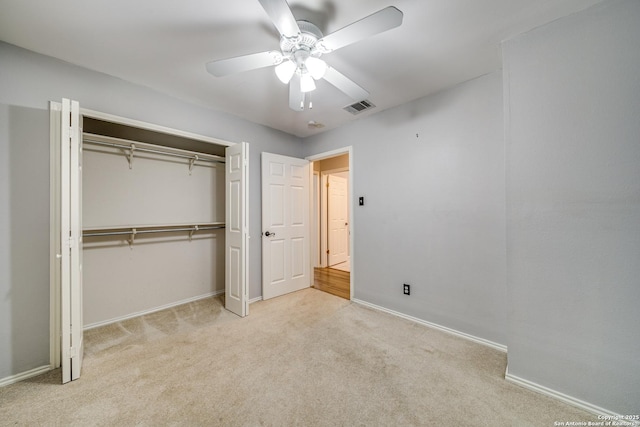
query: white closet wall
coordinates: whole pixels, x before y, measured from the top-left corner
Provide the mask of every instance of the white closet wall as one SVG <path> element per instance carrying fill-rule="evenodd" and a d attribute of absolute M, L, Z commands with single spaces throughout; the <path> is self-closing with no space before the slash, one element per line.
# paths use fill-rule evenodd
<path fill-rule="evenodd" d="M 189 232 L 177 232 L 136 235 L 133 244 L 128 243 L 129 236 L 86 237 L 83 244 L 84 318 L 85 327 L 101 324 L 224 291 L 224 228 L 216 230 L 197 231 L 190 239 Z M 213 223 L 224 222 L 224 179 L 224 163 L 196 162 L 190 171 L 189 160 L 147 153 L 135 153 L 131 167 L 122 150 L 85 143 L 83 150 L 83 229 L 115 227 Z"/>
<path fill-rule="evenodd" d="M 216 222 L 224 222 L 224 188 L 225 182 L 224 163 L 199 162 L 189 171 L 188 160 L 149 153 L 135 153 L 131 170 L 123 152 L 117 149 L 85 144 L 83 150 L 83 228 L 89 228 L 109 226 L 150 225 Z"/>

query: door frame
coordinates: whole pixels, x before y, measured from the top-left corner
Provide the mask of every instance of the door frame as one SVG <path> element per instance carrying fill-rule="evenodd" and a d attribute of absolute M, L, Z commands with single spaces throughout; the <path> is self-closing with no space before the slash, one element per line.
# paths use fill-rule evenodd
<path fill-rule="evenodd" d="M 60 124 L 62 108 L 62 103 L 57 101 L 49 101 L 50 131 L 50 259 L 50 276 L 49 280 L 50 290 L 50 369 L 60 368 L 61 364 L 61 336 L 62 332 L 61 321 L 61 286 L 59 274 L 60 268 L 60 259 L 58 255 L 60 251 L 60 236 L 61 230 L 59 218 L 60 198 L 60 177 L 61 169 L 60 160 L 61 156 L 60 147 Z M 82 118 L 86 117 L 147 130 L 196 140 L 226 147 L 236 145 L 236 143 L 224 140 L 160 125 L 84 108 L 81 105 L 79 114 Z M 249 262 L 247 257 L 247 266 Z"/>
<path fill-rule="evenodd" d="M 349 241 L 349 250 L 351 267 L 350 268 L 350 300 L 354 300 L 355 290 L 355 249 L 355 238 L 354 240 L 356 225 L 354 219 L 354 205 L 353 201 L 354 175 L 354 155 L 352 146 L 347 146 L 329 151 L 317 153 L 304 158 L 313 162 L 335 157 L 345 154 L 349 156 L 348 202 L 350 230 Z M 313 181 L 313 168 L 310 168 L 310 177 L 312 183 Z M 312 272 L 314 267 L 313 261 L 310 266 Z"/>

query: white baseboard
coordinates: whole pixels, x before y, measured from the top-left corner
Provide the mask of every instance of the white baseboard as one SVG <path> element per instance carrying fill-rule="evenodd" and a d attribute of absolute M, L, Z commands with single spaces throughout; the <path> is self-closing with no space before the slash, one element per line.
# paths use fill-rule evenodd
<path fill-rule="evenodd" d="M 249 304 L 254 304 L 252 303 L 258 302 L 263 300 L 262 296 L 260 296 L 249 300 Z"/>
<path fill-rule="evenodd" d="M 508 373 L 508 365 L 505 375 L 505 380 L 530 390 L 547 396 L 592 413 L 595 415 L 599 415 L 615 419 L 618 417 L 622 417 L 620 415 L 608 410 L 557 391 L 530 381 Z M 620 420 L 624 420 L 624 418 L 619 418 Z"/>
<path fill-rule="evenodd" d="M 89 324 L 84 326 L 83 330 L 88 330 L 99 327 L 104 326 L 122 321 L 167 309 L 177 306 L 189 303 L 219 295 L 224 294 L 225 290 L 220 290 L 175 302 L 154 308 L 133 313 L 123 316 Z"/>
<path fill-rule="evenodd" d="M 439 330 L 486 346 L 487 346 L 502 352 L 507 352 L 507 346 L 500 344 L 462 332 L 440 325 L 399 312 L 358 299 L 353 299 L 352 301 L 359 304 L 403 318 L 425 326 Z"/>
<path fill-rule="evenodd" d="M 0 380 L 0 387 L 2 387 L 22 381 L 45 373 L 53 369 L 49 365 L 45 365 L 28 371 L 17 374 L 1 379 Z"/>

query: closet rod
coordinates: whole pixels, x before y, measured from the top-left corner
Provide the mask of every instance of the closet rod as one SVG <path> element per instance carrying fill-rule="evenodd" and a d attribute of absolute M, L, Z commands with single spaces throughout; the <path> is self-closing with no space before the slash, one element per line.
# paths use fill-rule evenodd
<path fill-rule="evenodd" d="M 182 152 L 188 152 L 187 150 L 171 149 L 175 151 L 164 151 L 164 147 L 162 150 L 135 146 L 135 151 L 145 152 L 158 154 L 189 159 L 195 159 L 199 161 L 204 161 L 218 163 L 225 163 L 225 159 L 219 156 L 203 153 L 191 152 L 194 154 L 183 154 Z M 131 145 L 114 143 L 112 142 L 107 142 L 91 138 L 91 134 L 86 134 L 83 138 L 83 143 L 89 143 L 94 144 L 129 150 L 133 149 Z M 146 143 L 132 142 L 132 144 L 144 144 Z M 179 150 L 181 152 L 175 152 Z"/>
<path fill-rule="evenodd" d="M 133 232 L 134 228 L 127 231 L 99 232 L 83 232 L 83 237 L 91 237 L 106 236 L 139 234 L 160 233 L 172 232 L 187 231 L 191 232 L 208 230 L 219 229 L 225 228 L 225 225 L 219 225 L 215 226 L 194 227 L 158 229 L 141 230 Z"/>

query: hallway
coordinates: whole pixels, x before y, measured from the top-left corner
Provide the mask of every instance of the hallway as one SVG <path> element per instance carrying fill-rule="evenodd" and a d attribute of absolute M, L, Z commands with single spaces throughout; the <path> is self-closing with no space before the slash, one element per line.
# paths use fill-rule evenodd
<path fill-rule="evenodd" d="M 335 295 L 348 300 L 350 299 L 350 272 L 331 268 L 314 268 L 314 283 L 313 288 Z"/>

